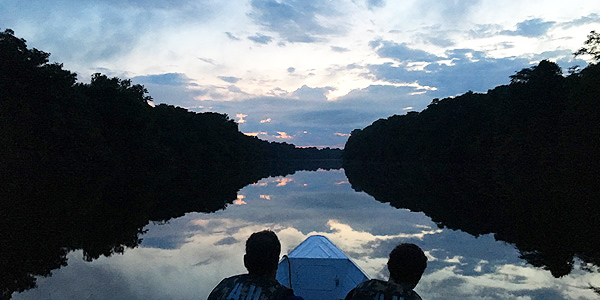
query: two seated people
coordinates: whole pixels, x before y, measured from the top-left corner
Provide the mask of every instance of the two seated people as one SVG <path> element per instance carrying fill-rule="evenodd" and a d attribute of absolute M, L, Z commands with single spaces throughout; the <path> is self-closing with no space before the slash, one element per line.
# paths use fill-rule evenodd
<path fill-rule="evenodd" d="M 223 279 L 213 290 L 207 300 L 298 300 L 303 298 L 294 295 L 293 290 L 282 285 L 275 279 L 281 248 L 280 242 L 274 232 L 266 230 L 251 234 L 246 243 L 246 253 L 244 257 L 244 264 L 249 273 Z M 404 243 L 397 246 L 391 253 L 387 264 L 391 279 L 385 281 L 374 279 L 360 283 L 346 295 L 346 300 L 360 300 L 364 299 L 373 300 L 421 300 L 420 296 L 413 290 L 419 281 L 427 265 L 427 258 L 421 249 L 413 244 Z"/>

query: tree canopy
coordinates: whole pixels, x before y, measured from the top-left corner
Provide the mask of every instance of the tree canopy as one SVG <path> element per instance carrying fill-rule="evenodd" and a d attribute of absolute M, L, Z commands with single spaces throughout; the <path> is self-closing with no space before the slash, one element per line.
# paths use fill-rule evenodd
<path fill-rule="evenodd" d="M 586 41 L 584 42 L 584 46 L 574 53 L 575 56 L 590 55 L 595 62 L 600 61 L 600 34 L 595 31 L 591 31 Z"/>

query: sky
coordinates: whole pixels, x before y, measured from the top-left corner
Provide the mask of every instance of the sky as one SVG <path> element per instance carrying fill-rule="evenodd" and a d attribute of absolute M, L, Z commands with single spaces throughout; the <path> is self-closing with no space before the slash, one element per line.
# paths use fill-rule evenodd
<path fill-rule="evenodd" d="M 78 81 L 89 82 L 92 74 L 99 72 L 145 85 L 156 104 L 163 103 L 183 107 L 192 111 L 225 113 L 239 124 L 240 131 L 266 140 L 291 143 L 298 146 L 343 147 L 351 131 L 368 125 L 378 119 L 425 109 L 432 99 L 456 96 L 469 91 L 484 93 L 497 86 L 509 83 L 509 76 L 544 59 L 555 61 L 567 72 L 569 67 L 586 65 L 586 57 L 574 59 L 572 53 L 581 47 L 590 31 L 600 29 L 600 0 L 497 1 L 479 0 L 407 0 L 403 1 L 365 0 L 316 1 L 302 0 L 130 0 L 55 0 L 0 0 L 0 30 L 10 28 L 31 47 L 50 53 L 50 61 L 64 63 L 64 68 L 78 74 Z"/>

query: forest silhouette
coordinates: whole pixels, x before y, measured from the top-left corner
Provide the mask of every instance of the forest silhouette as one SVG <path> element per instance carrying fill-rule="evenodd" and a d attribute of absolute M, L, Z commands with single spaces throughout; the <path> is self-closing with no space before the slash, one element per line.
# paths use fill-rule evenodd
<path fill-rule="evenodd" d="M 66 253 L 82 248 L 86 261 L 122 252 L 128 247 L 135 247 L 140 244 L 143 227 L 150 222 L 162 222 L 189 212 L 213 212 L 224 208 L 237 198 L 238 190 L 265 177 L 291 174 L 298 170 L 341 168 L 341 149 L 298 148 L 291 144 L 270 142 L 244 135 L 227 115 L 216 113 L 194 113 L 182 108 L 162 104 L 152 108 L 146 88 L 129 81 L 94 73 L 90 83 L 77 83 L 76 74 L 64 69 L 62 64 L 48 62 L 49 54 L 39 50 L 27 48 L 26 41 L 15 36 L 11 29 L 0 32 L 0 180 L 3 184 L 0 194 L 0 298 L 7 299 L 15 292 L 35 287 L 35 276 L 48 276 L 52 270 L 66 265 Z"/>
<path fill-rule="evenodd" d="M 441 226 L 465 231 L 475 235 L 494 233 L 496 238 L 515 244 L 519 249 L 523 258 L 533 265 L 549 269 L 556 278 L 569 274 L 573 268 L 575 256 L 582 260 L 585 268 L 590 264 L 600 267 L 600 229 L 597 224 L 600 213 L 600 128 L 598 124 L 600 113 L 600 65 L 592 63 L 580 71 L 574 68 L 565 77 L 556 63 L 544 60 L 511 76 L 510 84 L 499 86 L 484 93 L 468 92 L 460 96 L 433 100 L 425 110 L 378 120 L 363 129 L 354 130 L 346 143 L 344 151 L 344 169 L 354 189 L 367 192 L 379 201 L 391 203 L 395 207 L 424 212 Z M 593 31 L 576 55 L 589 54 L 595 62 L 600 59 L 600 36 Z"/>

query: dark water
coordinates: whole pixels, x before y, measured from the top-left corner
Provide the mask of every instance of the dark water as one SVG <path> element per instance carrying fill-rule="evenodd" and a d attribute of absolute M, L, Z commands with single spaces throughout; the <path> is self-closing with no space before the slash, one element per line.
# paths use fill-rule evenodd
<path fill-rule="evenodd" d="M 572 259 L 572 268 L 568 274 L 557 279 L 544 263 L 535 266 L 523 257 L 523 253 L 513 244 L 497 240 L 492 233 L 467 233 L 456 226 L 440 226 L 446 220 L 434 211 L 435 223 L 427 214 L 426 207 L 412 207 L 425 212 L 414 212 L 385 203 L 391 198 L 410 204 L 415 192 L 387 188 L 385 183 L 375 190 L 360 184 L 362 180 L 353 177 L 351 181 L 355 188 L 375 194 L 378 200 L 364 192 L 358 192 L 353 189 L 344 170 L 298 172 L 292 175 L 266 178 L 237 191 L 237 198 L 224 209 L 211 213 L 187 213 L 164 224 L 151 223 L 142 228 L 145 233 L 137 235 L 142 239 L 135 248 L 125 248 L 122 254 L 115 254 L 86 261 L 82 249 L 66 253 L 66 265 L 53 271 L 51 277 L 37 277 L 37 288 L 14 294 L 13 299 L 205 299 L 210 290 L 224 277 L 244 272 L 242 260 L 244 242 L 252 232 L 268 228 L 276 231 L 282 243 L 282 254 L 287 253 L 308 236 L 314 234 L 325 235 L 343 250 L 372 278 L 388 278 L 384 267 L 390 250 L 399 242 L 412 242 L 422 246 L 429 259 L 428 269 L 416 290 L 425 299 L 597 299 L 598 295 L 589 286 L 600 286 L 600 274 L 595 266 L 585 263 L 575 255 Z M 459 219 L 468 224 L 469 215 L 460 215 Z M 585 231 L 576 234 L 585 239 Z"/>

